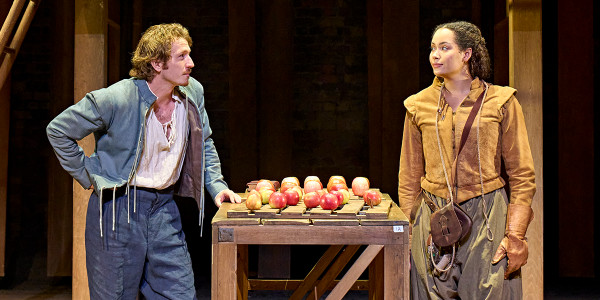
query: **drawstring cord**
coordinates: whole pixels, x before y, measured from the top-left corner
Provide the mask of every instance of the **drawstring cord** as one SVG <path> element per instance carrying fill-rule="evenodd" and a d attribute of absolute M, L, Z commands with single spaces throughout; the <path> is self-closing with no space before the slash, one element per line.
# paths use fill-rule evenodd
<path fill-rule="evenodd" d="M 104 187 L 101 187 L 100 192 L 99 206 L 99 221 L 100 233 L 100 237 L 103 237 L 103 226 L 102 221 L 103 209 L 102 205 L 103 191 Z"/>
<path fill-rule="evenodd" d="M 482 118 L 481 114 L 483 103 L 479 108 L 479 114 L 477 130 L 477 150 L 479 173 L 481 188 L 482 196 L 483 214 L 485 219 L 486 225 L 486 236 L 489 241 L 493 241 L 494 237 L 491 229 L 489 223 L 489 216 L 487 212 L 487 208 L 486 208 L 484 195 L 485 195 L 483 182 L 482 169 L 481 159 L 480 146 L 480 128 L 481 118 Z M 488 88 L 488 84 L 484 81 L 486 88 L 484 92 L 484 100 L 487 95 Z"/>
<path fill-rule="evenodd" d="M 444 174 L 448 189 L 450 197 L 450 200 L 453 201 L 453 195 L 446 168 L 443 154 L 442 149 L 439 131 L 438 125 L 439 119 L 439 117 L 442 111 L 441 110 L 440 105 L 442 97 L 442 91 L 444 88 L 444 84 L 443 82 L 440 90 L 440 94 L 437 107 L 438 107 L 438 114 L 436 114 L 436 120 L 435 124 L 436 132 L 438 147 L 442 164 Z M 444 111 L 444 115 L 445 117 L 445 113 Z"/>
<path fill-rule="evenodd" d="M 115 222 L 116 208 L 116 193 L 117 185 L 115 185 L 113 189 L 113 193 L 112 210 L 113 217 L 112 222 L 112 231 L 115 232 L 115 226 L 116 220 Z"/>

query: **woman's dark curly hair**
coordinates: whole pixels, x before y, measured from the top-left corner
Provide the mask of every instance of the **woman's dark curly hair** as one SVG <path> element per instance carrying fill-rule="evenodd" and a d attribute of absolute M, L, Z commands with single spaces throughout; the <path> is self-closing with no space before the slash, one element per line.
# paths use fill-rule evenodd
<path fill-rule="evenodd" d="M 129 75 L 136 78 L 148 80 L 149 81 L 153 79 L 156 73 L 151 63 L 153 61 L 159 61 L 165 63 L 170 59 L 172 43 L 180 38 L 185 39 L 190 47 L 192 46 L 192 40 L 187 29 L 181 25 L 176 23 L 170 24 L 162 24 L 149 27 L 143 34 L 131 59 L 132 65 Z"/>
<path fill-rule="evenodd" d="M 469 73 L 473 78 L 478 77 L 482 79 L 488 79 L 491 74 L 491 63 L 485 40 L 482 36 L 479 28 L 475 25 L 471 23 L 463 21 L 457 21 L 438 25 L 433 32 L 434 35 L 439 29 L 446 28 L 454 32 L 455 36 L 455 41 L 461 51 L 471 48 L 472 52 L 471 58 L 469 61 Z"/>

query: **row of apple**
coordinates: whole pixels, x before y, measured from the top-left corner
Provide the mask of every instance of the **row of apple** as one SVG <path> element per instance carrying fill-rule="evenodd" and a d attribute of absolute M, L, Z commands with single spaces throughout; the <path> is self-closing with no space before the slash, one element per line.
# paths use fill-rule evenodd
<path fill-rule="evenodd" d="M 287 177 L 282 180 L 280 189 L 276 192 L 275 187 L 271 181 L 265 179 L 259 180 L 255 188 L 248 193 L 246 203 L 246 207 L 252 211 L 260 209 L 263 204 L 268 204 L 273 208 L 283 208 L 289 205 L 297 205 L 301 198 L 307 208 L 311 208 L 319 206 L 323 209 L 332 211 L 349 201 L 350 193 L 344 176 L 331 176 L 325 190 L 320 180 L 317 176 L 308 176 L 304 181 L 304 189 L 301 188 L 299 180 L 295 177 Z M 352 183 L 352 191 L 355 195 L 362 196 L 366 204 L 372 207 L 381 203 L 381 195 L 378 190 L 369 189 L 369 180 L 365 177 L 355 177 Z"/>

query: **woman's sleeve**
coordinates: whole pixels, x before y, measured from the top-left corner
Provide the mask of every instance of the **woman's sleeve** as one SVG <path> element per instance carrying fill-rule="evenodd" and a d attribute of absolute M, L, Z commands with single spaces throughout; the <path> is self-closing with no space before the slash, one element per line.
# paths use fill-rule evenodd
<path fill-rule="evenodd" d="M 535 180 L 534 164 L 529 143 L 524 117 L 521 106 L 514 95 L 502 106 L 503 119 L 501 124 L 502 132 L 502 155 L 509 180 L 510 194 L 510 203 L 526 205 L 531 205 L 532 199 L 536 191 Z"/>
<path fill-rule="evenodd" d="M 401 152 L 400 158 L 398 180 L 398 197 L 400 207 L 407 217 L 410 218 L 410 213 L 414 204 L 415 199 L 421 190 L 421 179 L 424 175 L 424 159 L 421 132 L 413 119 L 413 114 L 407 111 L 405 118 Z"/>

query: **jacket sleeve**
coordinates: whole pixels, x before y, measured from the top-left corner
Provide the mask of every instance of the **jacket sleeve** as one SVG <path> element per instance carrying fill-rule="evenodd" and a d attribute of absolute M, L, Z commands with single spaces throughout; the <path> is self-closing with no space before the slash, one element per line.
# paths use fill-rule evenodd
<path fill-rule="evenodd" d="M 521 106 L 517 100 L 513 95 L 501 108 L 503 116 L 502 123 L 502 155 L 509 180 L 510 194 L 510 203 L 530 206 L 536 190 L 535 179 L 534 164 L 529 143 L 524 117 Z"/>
<path fill-rule="evenodd" d="M 421 179 L 424 175 L 424 159 L 421 133 L 417 125 L 414 121 L 414 116 L 409 106 L 405 118 L 401 152 L 400 159 L 398 181 L 398 197 L 400 207 L 407 217 L 410 218 L 410 213 L 414 204 L 415 199 L 421 191 Z"/>
<path fill-rule="evenodd" d="M 49 141 L 62 167 L 76 180 L 81 184 L 83 188 L 87 189 L 92 185 L 89 175 L 86 170 L 85 166 L 87 158 L 83 150 L 76 142 L 82 139 L 91 133 L 96 131 L 104 127 L 103 121 L 93 94 L 88 93 L 82 100 L 68 108 L 53 119 L 48 125 L 46 130 Z"/>
<path fill-rule="evenodd" d="M 219 192 L 225 189 L 229 189 L 222 174 L 220 161 L 214 142 L 210 136 L 212 133 L 209 122 L 208 116 L 205 109 L 204 103 L 204 97 L 202 92 L 199 106 L 200 114 L 202 120 L 202 124 L 204 139 L 204 155 L 205 159 L 204 170 L 205 185 L 207 190 L 213 199 L 214 199 Z"/>

